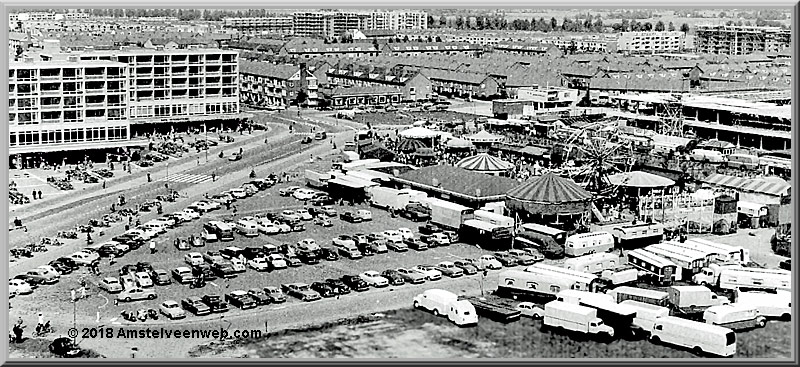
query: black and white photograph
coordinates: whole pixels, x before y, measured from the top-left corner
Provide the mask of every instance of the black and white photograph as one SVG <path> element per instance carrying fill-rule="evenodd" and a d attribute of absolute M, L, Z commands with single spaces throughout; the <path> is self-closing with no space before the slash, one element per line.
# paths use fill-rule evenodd
<path fill-rule="evenodd" d="M 8 348 L 7 361 L 79 359 L 106 360 L 352 360 L 513 361 L 695 359 L 791 361 L 795 358 L 792 255 L 793 80 L 793 27 L 797 22 L 794 6 L 725 5 L 687 8 L 590 5 L 563 7 L 432 4 L 427 7 L 396 4 L 301 6 L 262 3 L 226 8 L 224 3 L 151 8 L 134 3 L 43 6 L 3 5 L 8 18 Z"/>

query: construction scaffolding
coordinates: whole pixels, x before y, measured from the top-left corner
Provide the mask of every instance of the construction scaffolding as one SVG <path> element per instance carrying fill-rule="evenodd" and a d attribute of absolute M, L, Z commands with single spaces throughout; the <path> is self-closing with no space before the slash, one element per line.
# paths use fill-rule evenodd
<path fill-rule="evenodd" d="M 660 123 L 658 126 L 658 133 L 662 135 L 683 137 L 684 131 L 684 120 L 683 113 L 682 96 L 678 94 L 673 94 L 671 99 L 666 100 L 663 105 L 663 110 L 660 116 Z"/>

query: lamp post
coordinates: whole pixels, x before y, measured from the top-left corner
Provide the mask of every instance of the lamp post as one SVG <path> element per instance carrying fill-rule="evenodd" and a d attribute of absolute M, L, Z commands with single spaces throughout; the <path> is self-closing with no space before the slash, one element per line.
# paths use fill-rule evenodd
<path fill-rule="evenodd" d="M 206 123 L 202 124 L 204 125 L 205 141 L 206 139 L 204 146 L 205 144 L 205 160 L 207 164 L 208 162 L 208 151 L 210 148 L 210 146 L 208 144 L 208 132 Z"/>

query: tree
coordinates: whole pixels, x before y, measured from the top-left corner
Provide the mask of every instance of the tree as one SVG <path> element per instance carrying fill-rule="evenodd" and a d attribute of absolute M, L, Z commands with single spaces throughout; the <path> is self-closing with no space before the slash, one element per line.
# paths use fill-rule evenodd
<path fill-rule="evenodd" d="M 652 23 L 648 22 L 646 22 L 645 24 L 644 22 L 643 28 L 642 26 L 643 31 L 652 31 L 653 27 Z"/>
<path fill-rule="evenodd" d="M 655 31 L 661 32 L 665 30 L 665 24 L 661 21 L 659 20 L 656 24 L 654 28 Z"/>
<path fill-rule="evenodd" d="M 669 22 L 667 30 L 671 32 L 676 30 L 676 29 L 673 22 Z"/>
<path fill-rule="evenodd" d="M 408 35 L 405 35 L 403 39 L 403 42 L 409 42 L 409 38 Z"/>
<path fill-rule="evenodd" d="M 434 18 L 432 15 L 428 14 L 427 19 L 427 23 L 431 28 L 435 28 L 436 27 L 435 23 Z"/>
<path fill-rule="evenodd" d="M 623 19 L 620 25 L 621 27 L 622 32 L 626 32 L 630 30 L 630 23 L 627 19 Z"/>
<path fill-rule="evenodd" d="M 482 16 L 478 16 L 476 19 L 476 29 L 481 30 L 483 30 L 485 25 L 485 18 Z"/>
<path fill-rule="evenodd" d="M 427 42 L 429 43 L 433 42 L 433 38 L 429 35 L 428 37 L 427 35 Z"/>
<path fill-rule="evenodd" d="M 440 36 L 436 36 L 435 41 L 436 42 L 443 42 L 441 37 Z"/>
<path fill-rule="evenodd" d="M 465 21 L 463 17 L 464 16 L 458 16 L 456 19 L 455 24 L 455 28 L 458 29 L 464 29 Z"/>
<path fill-rule="evenodd" d="M 689 25 L 687 23 L 683 23 L 680 28 L 680 31 L 686 33 L 688 33 L 690 28 L 689 29 Z"/>
<path fill-rule="evenodd" d="M 594 31 L 597 32 L 603 32 L 604 28 L 604 23 L 602 19 L 599 18 L 595 20 L 594 27 Z"/>
<path fill-rule="evenodd" d="M 442 28 L 443 28 L 447 26 L 447 19 L 443 14 L 439 19 L 439 27 Z"/>
<path fill-rule="evenodd" d="M 550 29 L 553 30 L 557 29 L 558 25 L 557 21 L 555 17 L 552 17 L 550 21 Z"/>

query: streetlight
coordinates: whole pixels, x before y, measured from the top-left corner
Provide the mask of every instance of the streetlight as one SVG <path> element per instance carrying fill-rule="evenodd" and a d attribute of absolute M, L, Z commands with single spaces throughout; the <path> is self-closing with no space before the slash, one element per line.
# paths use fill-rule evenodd
<path fill-rule="evenodd" d="M 205 160 L 207 164 L 208 162 L 208 151 L 210 148 L 208 142 L 208 131 L 206 123 L 202 124 L 204 125 L 205 141 L 206 140 L 204 145 L 205 149 Z"/>

